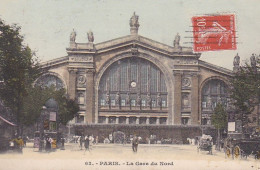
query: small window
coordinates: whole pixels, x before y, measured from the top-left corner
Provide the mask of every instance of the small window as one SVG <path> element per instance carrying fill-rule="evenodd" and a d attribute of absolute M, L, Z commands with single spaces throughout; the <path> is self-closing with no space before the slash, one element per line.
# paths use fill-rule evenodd
<path fill-rule="evenodd" d="M 152 100 L 152 107 L 156 107 L 156 101 L 154 100 Z"/>
<path fill-rule="evenodd" d="M 162 100 L 162 107 L 166 107 L 166 101 L 164 100 Z"/>
<path fill-rule="evenodd" d="M 146 100 L 142 99 L 141 104 L 142 106 L 146 106 Z"/>
<path fill-rule="evenodd" d="M 115 106 L 116 104 L 115 100 L 113 98 L 111 101 L 111 106 Z"/>
<path fill-rule="evenodd" d="M 105 104 L 106 104 L 104 99 L 101 99 L 101 103 L 100 101 L 101 106 L 105 106 Z"/>
<path fill-rule="evenodd" d="M 121 106 L 125 106 L 126 104 L 126 100 L 124 99 L 122 100 L 121 101 Z"/>
<path fill-rule="evenodd" d="M 183 125 L 187 125 L 191 123 L 190 122 L 189 118 L 185 117 L 186 118 L 182 118 L 182 123 Z"/>
<path fill-rule="evenodd" d="M 207 103 L 206 102 L 202 102 L 202 108 L 206 108 L 207 107 Z"/>
<path fill-rule="evenodd" d="M 131 102 L 131 106 L 136 106 L 136 100 L 132 99 Z"/>

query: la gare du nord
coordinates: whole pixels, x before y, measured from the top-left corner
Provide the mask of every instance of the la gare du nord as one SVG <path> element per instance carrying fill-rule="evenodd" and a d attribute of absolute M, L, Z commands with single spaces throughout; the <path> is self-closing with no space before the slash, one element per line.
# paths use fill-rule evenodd
<path fill-rule="evenodd" d="M 157 166 L 157 165 L 161 166 L 174 165 L 174 163 L 172 162 L 160 162 L 162 161 L 158 162 L 143 162 L 137 161 L 135 162 L 127 162 L 123 163 L 123 166 L 124 165 L 129 166 L 133 165 L 134 166 L 149 166 L 149 165 L 153 166 Z M 122 165 L 122 163 L 121 163 L 117 161 L 101 161 L 100 160 L 99 165 L 104 166 L 109 166 Z M 84 163 L 87 165 L 92 164 L 89 162 Z"/>
<path fill-rule="evenodd" d="M 213 146 L 217 143 L 217 132 L 212 123 L 212 116 L 216 107 L 221 103 L 227 113 L 228 129 L 219 131 L 222 135 L 222 140 L 218 140 L 219 151 L 225 147 L 225 156 L 230 157 L 248 157 L 253 153 L 256 159 L 260 158 L 260 149 L 252 146 L 260 146 L 258 141 L 245 135 L 251 133 L 251 137 L 257 136 L 259 131 L 258 126 L 259 118 L 257 108 L 248 115 L 248 120 L 246 124 L 235 113 L 234 106 L 230 103 L 229 81 L 240 69 L 240 59 L 239 55 L 234 56 L 233 70 L 226 69 L 210 63 L 200 60 L 201 53 L 194 53 L 192 48 L 182 46 L 180 42 L 180 34 L 176 35 L 172 46 L 161 43 L 142 36 L 138 34 L 139 24 L 139 17 L 134 13 L 129 22 L 130 26 L 130 35 L 95 44 L 93 32 L 88 32 L 88 43 L 76 43 L 76 31 L 71 32 L 67 56 L 41 63 L 40 67 L 47 71 L 34 82 L 35 86 L 47 87 L 54 86 L 58 89 L 64 88 L 69 97 L 76 100 L 79 106 L 79 111 L 76 117 L 64 127 L 59 127 L 59 110 L 57 102 L 51 98 L 46 102 L 39 120 L 30 130 L 35 132 L 28 134 L 28 142 L 33 142 L 33 148 L 42 151 L 53 151 L 58 148 L 79 150 L 107 150 L 102 144 L 133 144 L 126 148 L 136 152 L 148 146 L 158 151 L 152 144 L 190 144 L 196 145 L 196 152 L 206 151 L 211 155 Z M 9 139 L 14 136 L 15 123 L 13 123 L 1 113 L 0 118 L 1 135 L 1 150 L 9 147 Z M 250 59 L 251 65 L 255 69 L 257 56 L 253 54 Z M 138 162 L 126 162 L 127 165 L 146 165 L 150 163 Z M 102 161 L 99 165 L 116 165 L 119 163 Z M 174 162 L 153 162 L 159 165 L 170 165 Z M 21 137 L 15 141 L 22 147 Z M 1 110 L 9 112 L 0 102 Z M 144 146 L 138 148 L 138 144 L 149 144 Z M 194 151 L 183 145 L 187 151 Z M 120 151 L 124 151 L 123 146 L 115 145 L 121 147 Z M 165 151 L 173 149 L 169 146 Z M 243 146 L 251 146 L 246 148 Z"/>

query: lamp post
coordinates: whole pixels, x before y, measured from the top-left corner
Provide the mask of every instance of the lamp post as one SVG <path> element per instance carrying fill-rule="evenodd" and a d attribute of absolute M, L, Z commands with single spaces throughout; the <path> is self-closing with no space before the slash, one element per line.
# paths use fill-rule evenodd
<path fill-rule="evenodd" d="M 41 152 L 44 146 L 43 147 L 44 143 L 44 121 L 47 113 L 47 109 L 44 105 L 42 108 L 42 110 L 40 116 L 40 120 L 39 124 L 40 128 L 39 129 L 40 135 L 39 148 L 39 152 Z"/>

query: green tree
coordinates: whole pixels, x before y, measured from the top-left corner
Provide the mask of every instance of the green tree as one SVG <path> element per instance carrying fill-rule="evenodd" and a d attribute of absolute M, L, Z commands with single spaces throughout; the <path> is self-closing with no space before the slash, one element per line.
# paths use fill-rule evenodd
<path fill-rule="evenodd" d="M 39 76 L 41 72 L 39 68 L 37 59 L 36 57 L 29 47 L 23 44 L 24 37 L 20 35 L 20 27 L 16 25 L 7 25 L 4 21 L 0 19 L 0 70 L 0 78 L 3 82 L 0 89 L 0 97 L 3 102 L 5 106 L 10 108 L 15 116 L 17 127 L 17 131 L 19 135 L 21 131 L 22 123 L 22 119 L 24 116 L 23 108 L 24 110 L 23 100 L 28 94 L 28 89 L 30 89 L 35 79 Z"/>
<path fill-rule="evenodd" d="M 250 65 L 246 62 L 243 67 L 242 65 L 239 70 L 235 75 L 231 81 L 231 97 L 234 105 L 236 109 L 236 113 L 240 115 L 237 116 L 242 120 L 242 127 L 244 127 L 248 122 L 248 115 L 252 113 L 256 106 L 259 107 L 260 95 L 260 77 L 259 64 L 260 66 L 259 58 L 256 58 L 256 65 Z M 244 133 L 245 128 L 242 128 L 242 133 Z"/>
<path fill-rule="evenodd" d="M 217 141 L 217 150 L 220 150 L 220 130 L 225 129 L 227 126 L 227 114 L 224 107 L 221 103 L 218 103 L 214 110 L 212 117 L 212 125 L 216 128 L 218 132 Z"/>

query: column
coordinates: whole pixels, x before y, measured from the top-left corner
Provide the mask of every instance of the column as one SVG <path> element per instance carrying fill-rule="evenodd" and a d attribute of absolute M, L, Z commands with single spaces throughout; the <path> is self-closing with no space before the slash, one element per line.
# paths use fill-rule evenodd
<path fill-rule="evenodd" d="M 137 118 L 136 116 L 136 124 L 139 124 L 141 122 L 139 121 L 140 119 L 139 115 Z"/>
<path fill-rule="evenodd" d="M 126 124 L 129 124 L 129 117 L 130 116 L 126 117 Z"/>
<path fill-rule="evenodd" d="M 181 124 L 181 87 L 182 77 L 181 72 L 174 72 L 174 114 L 173 112 L 174 119 L 173 117 L 174 121 L 174 124 Z M 169 119 L 169 124 L 171 124 L 170 121 Z"/>
<path fill-rule="evenodd" d="M 119 117 L 117 115 L 116 120 L 116 124 L 119 124 Z"/>
<path fill-rule="evenodd" d="M 106 116 L 106 118 L 105 123 L 108 124 L 109 122 L 109 116 Z"/>
<path fill-rule="evenodd" d="M 87 69 L 86 72 L 86 119 L 87 117 L 86 122 L 93 123 L 95 122 L 95 114 L 94 107 L 95 109 L 94 104 L 94 74 L 95 70 L 93 69 Z"/>
<path fill-rule="evenodd" d="M 147 117 L 146 120 L 146 124 L 150 124 L 150 117 Z"/>
<path fill-rule="evenodd" d="M 156 125 L 159 125 L 160 123 L 160 117 L 157 117 L 156 120 Z"/>
<path fill-rule="evenodd" d="M 191 124 L 194 125 L 198 125 L 199 123 L 199 89 L 198 85 L 199 87 L 199 81 L 197 72 L 196 74 L 195 72 L 192 76 L 192 80 L 191 97 Z"/>
<path fill-rule="evenodd" d="M 76 95 L 76 79 L 77 69 L 73 68 L 70 68 L 68 69 L 69 73 L 69 83 L 68 90 L 69 98 L 71 99 L 75 99 Z"/>

